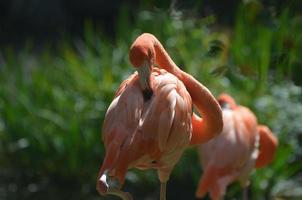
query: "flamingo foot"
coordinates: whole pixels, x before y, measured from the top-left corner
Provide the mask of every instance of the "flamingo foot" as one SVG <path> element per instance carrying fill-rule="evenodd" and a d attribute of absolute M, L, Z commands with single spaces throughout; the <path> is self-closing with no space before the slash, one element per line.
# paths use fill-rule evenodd
<path fill-rule="evenodd" d="M 97 183 L 97 190 L 99 193 L 99 194 L 103 196 L 108 195 L 112 195 L 120 197 L 123 200 L 133 200 L 133 199 L 130 193 L 126 192 L 124 192 L 116 188 L 112 188 L 107 182 L 107 175 L 105 172 L 99 179 Z"/>
<path fill-rule="evenodd" d="M 166 187 L 167 183 L 165 182 L 163 183 L 161 183 L 160 192 L 160 200 L 166 200 Z"/>

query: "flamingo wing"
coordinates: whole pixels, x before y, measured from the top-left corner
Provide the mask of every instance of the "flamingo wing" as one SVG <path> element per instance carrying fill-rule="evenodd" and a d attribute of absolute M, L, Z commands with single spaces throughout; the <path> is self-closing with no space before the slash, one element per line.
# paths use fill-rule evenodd
<path fill-rule="evenodd" d="M 125 81 L 121 85 L 116 93 L 115 97 L 108 109 L 106 113 L 102 131 L 102 139 L 105 145 L 106 153 L 104 161 L 99 174 L 103 174 L 105 170 L 109 170 L 113 174 L 117 176 L 117 172 L 114 167 L 120 159 L 121 155 L 121 148 L 125 146 L 126 142 L 130 140 L 132 134 L 136 129 L 140 119 L 144 105 L 142 93 L 136 83 L 138 77 L 132 75 Z M 124 169 L 125 168 L 124 163 L 119 165 Z"/>
<path fill-rule="evenodd" d="M 134 74 L 130 75 L 127 79 L 123 81 L 117 90 L 114 97 L 116 98 L 117 97 L 121 95 L 121 94 L 125 89 L 130 82 L 131 84 L 131 81 L 134 81 L 132 80 L 137 78 L 137 73 L 135 72 Z"/>

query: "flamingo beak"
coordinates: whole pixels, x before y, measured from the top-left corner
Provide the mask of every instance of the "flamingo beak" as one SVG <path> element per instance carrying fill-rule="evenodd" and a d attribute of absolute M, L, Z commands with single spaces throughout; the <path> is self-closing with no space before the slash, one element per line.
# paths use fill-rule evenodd
<path fill-rule="evenodd" d="M 150 91 L 151 89 L 150 83 L 151 67 L 148 61 L 146 59 L 143 64 L 144 65 L 140 67 L 139 66 L 137 70 L 139 75 L 139 80 L 141 87 L 143 91 Z"/>
<path fill-rule="evenodd" d="M 149 100 L 152 97 L 153 93 L 150 80 L 151 72 L 151 67 L 150 63 L 146 60 L 145 60 L 142 66 L 137 69 L 139 76 L 139 80 L 141 87 L 143 95 L 145 100 Z"/>

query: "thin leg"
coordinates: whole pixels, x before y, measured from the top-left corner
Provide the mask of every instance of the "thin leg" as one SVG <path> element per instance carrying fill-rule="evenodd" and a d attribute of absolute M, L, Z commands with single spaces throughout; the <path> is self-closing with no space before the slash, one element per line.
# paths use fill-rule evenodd
<path fill-rule="evenodd" d="M 104 173 L 99 179 L 97 185 L 97 189 L 101 196 L 102 195 L 114 195 L 119 197 L 123 200 L 133 200 L 132 195 L 131 197 L 130 193 L 121 191 L 121 190 L 114 188 L 111 187 L 107 182 L 107 173 Z"/>
<path fill-rule="evenodd" d="M 247 186 L 243 188 L 243 200 L 248 200 L 248 186 Z"/>
<path fill-rule="evenodd" d="M 166 200 L 166 187 L 167 183 L 165 182 L 163 183 L 161 183 L 160 192 L 160 200 Z"/>

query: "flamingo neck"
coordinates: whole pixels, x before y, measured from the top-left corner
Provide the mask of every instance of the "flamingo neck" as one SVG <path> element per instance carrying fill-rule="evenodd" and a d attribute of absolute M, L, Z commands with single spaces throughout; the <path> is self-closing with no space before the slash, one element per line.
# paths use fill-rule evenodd
<path fill-rule="evenodd" d="M 156 63 L 162 68 L 166 70 L 174 75 L 183 82 L 192 98 L 193 103 L 201 114 L 202 118 L 193 113 L 192 120 L 193 130 L 192 135 L 191 144 L 198 144 L 206 142 L 210 139 L 214 137 L 222 131 L 223 124 L 222 119 L 222 112 L 218 103 L 213 96 L 209 90 L 195 79 L 195 78 L 183 71 L 176 65 L 158 40 L 153 36 L 154 42 L 154 47 L 156 55 Z"/>
<path fill-rule="evenodd" d="M 166 70 L 177 77 L 181 80 L 183 79 L 182 76 L 182 72 L 183 72 L 174 62 L 166 51 L 158 40 L 154 36 L 154 47 L 156 54 L 156 63 L 162 68 Z"/>
<path fill-rule="evenodd" d="M 201 118 L 193 112 L 192 121 L 193 129 L 191 143 L 192 145 L 197 144 L 205 143 L 206 142 L 214 137 L 222 131 L 223 124 L 222 117 L 222 112 L 220 107 L 218 103 L 211 93 L 205 86 L 200 83 L 193 77 L 183 71 L 182 75 L 183 79 L 182 80 L 191 96 L 193 103 L 196 107 L 199 112 L 203 116 Z"/>

